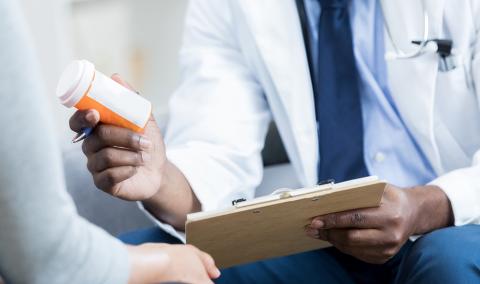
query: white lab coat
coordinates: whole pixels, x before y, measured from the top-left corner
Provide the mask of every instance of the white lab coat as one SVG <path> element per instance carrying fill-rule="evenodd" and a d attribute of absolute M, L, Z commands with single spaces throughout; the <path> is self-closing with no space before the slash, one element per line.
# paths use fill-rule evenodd
<path fill-rule="evenodd" d="M 187 15 L 184 45 L 181 51 L 182 82 L 170 103 L 171 115 L 166 138 L 169 159 L 181 169 L 206 211 L 226 206 L 235 198 L 252 196 L 262 177 L 261 151 L 270 118 L 275 120 L 296 174 L 304 187 L 317 183 L 317 163 L 319 158 L 313 94 L 300 20 L 294 0 L 191 0 Z M 457 69 L 444 73 L 438 71 L 438 56 L 433 52 L 414 59 L 387 61 L 390 86 L 393 98 L 401 116 L 439 177 L 431 182 L 444 189 L 452 204 L 456 225 L 480 222 L 480 126 L 479 93 L 476 87 L 480 82 L 480 44 L 477 33 L 480 29 L 480 0 L 426 0 L 428 13 L 430 17 L 431 38 L 451 37 L 455 42 Z M 383 4 L 385 16 L 396 44 L 404 50 L 410 50 L 410 40 L 423 38 L 423 17 L 420 0 L 385 0 Z M 386 32 L 386 51 L 392 51 L 392 41 Z"/>

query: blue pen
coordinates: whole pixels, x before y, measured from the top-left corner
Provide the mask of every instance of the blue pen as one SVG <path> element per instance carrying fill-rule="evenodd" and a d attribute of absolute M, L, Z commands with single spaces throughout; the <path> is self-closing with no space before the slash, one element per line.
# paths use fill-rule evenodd
<path fill-rule="evenodd" d="M 77 135 L 73 138 L 72 143 L 77 143 L 87 138 L 93 132 L 93 128 L 82 128 L 80 133 L 76 134 Z"/>

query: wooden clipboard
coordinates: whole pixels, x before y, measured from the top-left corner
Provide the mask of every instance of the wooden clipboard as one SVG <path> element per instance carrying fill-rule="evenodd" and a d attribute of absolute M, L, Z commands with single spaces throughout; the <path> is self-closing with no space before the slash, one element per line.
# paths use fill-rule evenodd
<path fill-rule="evenodd" d="M 375 177 L 368 177 L 337 184 L 332 183 L 309 188 L 294 190 L 282 190 L 276 194 L 238 203 L 223 210 L 195 213 L 187 215 L 186 230 L 187 243 L 192 244 L 211 254 L 220 268 L 225 268 L 246 263 L 303 252 L 330 246 L 328 242 L 313 239 L 306 236 L 305 229 L 313 217 L 341 211 L 379 206 L 385 188 L 387 183 Z"/>

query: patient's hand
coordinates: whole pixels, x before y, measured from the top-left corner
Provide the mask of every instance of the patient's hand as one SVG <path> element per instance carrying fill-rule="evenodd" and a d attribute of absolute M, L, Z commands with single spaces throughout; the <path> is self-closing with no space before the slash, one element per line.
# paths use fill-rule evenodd
<path fill-rule="evenodd" d="M 220 272 L 216 267 L 213 259 L 207 254 L 190 245 L 145 244 L 138 246 L 128 246 L 131 268 L 130 279 L 129 283 L 147 283 L 170 282 L 193 283 L 214 283 L 209 279 L 214 279 L 220 277 Z"/>
<path fill-rule="evenodd" d="M 144 133 L 140 134 L 124 128 L 99 123 L 99 113 L 93 109 L 85 111 L 77 111 L 70 120 L 70 126 L 73 131 L 80 132 L 82 128 L 96 127 L 93 133 L 83 142 L 82 149 L 88 159 L 87 167 L 92 174 L 96 187 L 112 195 L 125 200 L 140 201 L 148 199 L 157 193 L 161 185 L 164 169 L 167 162 L 163 137 L 152 115 L 146 126 Z M 111 78 L 130 88 L 117 74 Z"/>

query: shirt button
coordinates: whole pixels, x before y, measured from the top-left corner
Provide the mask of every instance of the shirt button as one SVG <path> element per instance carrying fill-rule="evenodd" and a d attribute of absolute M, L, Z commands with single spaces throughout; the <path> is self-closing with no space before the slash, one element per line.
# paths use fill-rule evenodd
<path fill-rule="evenodd" d="M 385 154 L 382 153 L 382 152 L 378 152 L 376 153 L 374 158 L 376 162 L 381 163 L 385 160 Z"/>

